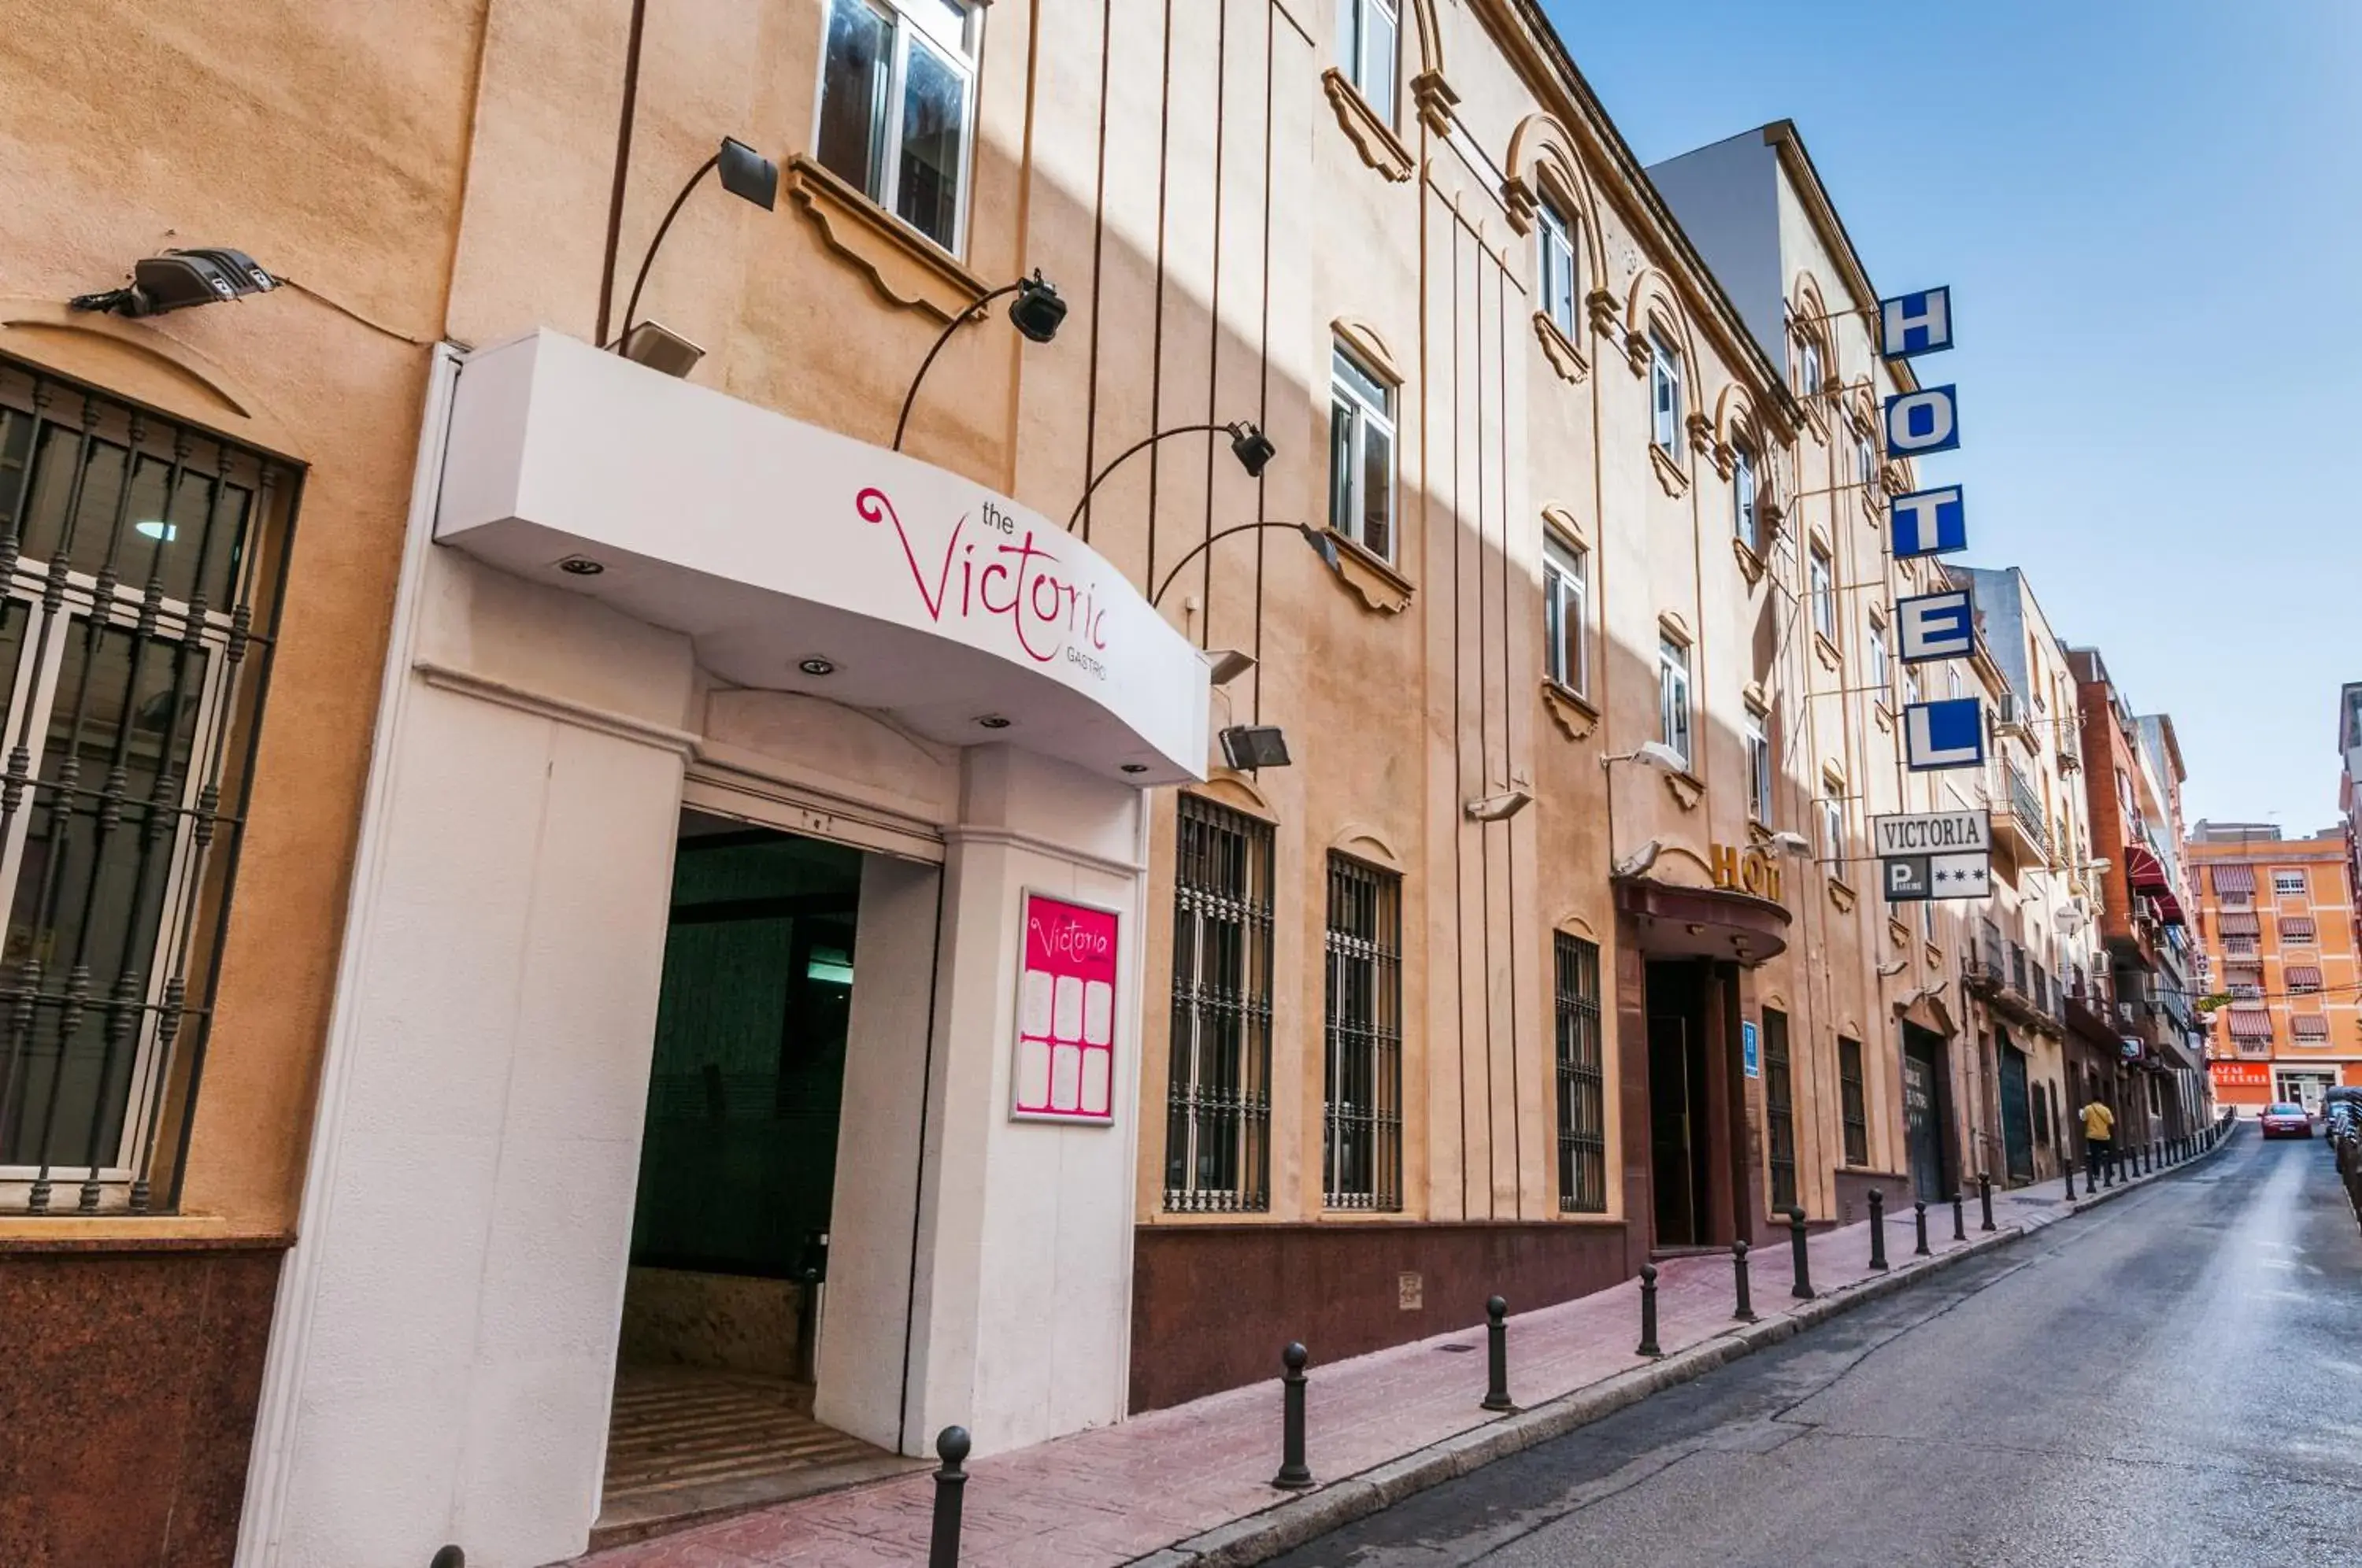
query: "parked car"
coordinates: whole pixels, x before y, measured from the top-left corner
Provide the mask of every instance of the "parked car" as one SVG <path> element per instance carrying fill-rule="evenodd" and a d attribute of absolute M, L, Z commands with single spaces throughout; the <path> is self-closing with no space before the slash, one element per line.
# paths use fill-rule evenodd
<path fill-rule="evenodd" d="M 2313 1134 L 2312 1119 L 2301 1104 L 2279 1103 L 2267 1106 L 2258 1121 L 2262 1138 L 2292 1137 L 2311 1138 Z"/>

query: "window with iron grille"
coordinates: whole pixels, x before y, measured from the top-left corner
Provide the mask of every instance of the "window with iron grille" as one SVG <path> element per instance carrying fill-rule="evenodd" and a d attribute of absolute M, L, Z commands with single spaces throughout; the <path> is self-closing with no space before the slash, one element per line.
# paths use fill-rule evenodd
<path fill-rule="evenodd" d="M 292 471 L 222 440 L 12 361 L 0 360 L 0 891 L 9 910 L 0 960 L 0 1209 L 145 1211 L 171 1208 L 211 1013 L 213 966 L 228 902 L 295 485 Z"/>
<path fill-rule="evenodd" d="M 1164 1208 L 1184 1212 L 1263 1211 L 1268 1208 L 1269 1084 L 1272 1021 L 1273 831 L 1267 823 L 1193 795 L 1178 797 L 1175 886 L 1175 906 Z"/>
<path fill-rule="evenodd" d="M 1865 1086 L 1862 1045 L 1858 1040 L 1841 1037 L 1838 1041 L 1844 1158 L 1848 1165 L 1861 1166 L 1869 1164 Z"/>
<path fill-rule="evenodd" d="M 1399 877 L 1333 853 L 1329 858 L 1323 1176 L 1324 1203 L 1331 1209 L 1392 1210 L 1401 1208 L 1400 1001 L 1401 900 Z"/>
<path fill-rule="evenodd" d="M 1605 1107 L 1598 950 L 1595 944 L 1562 933 L 1555 935 L 1556 1071 L 1558 1106 L 1558 1179 L 1560 1209 L 1571 1212 L 1605 1212 L 1606 1209 Z"/>
<path fill-rule="evenodd" d="M 1797 1203 L 1795 1142 L 1791 1063 L 1787 1016 L 1782 1011 L 1767 1008 L 1762 1012 L 1760 1026 L 1767 1121 L 1768 1159 L 1772 1205 L 1776 1212 Z"/>

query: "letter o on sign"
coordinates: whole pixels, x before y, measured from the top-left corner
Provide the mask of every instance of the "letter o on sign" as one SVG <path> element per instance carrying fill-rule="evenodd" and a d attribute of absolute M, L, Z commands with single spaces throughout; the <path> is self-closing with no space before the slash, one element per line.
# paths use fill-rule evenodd
<path fill-rule="evenodd" d="M 1959 446 L 1955 389 L 1948 386 L 1903 393 L 1886 400 L 1884 427 L 1889 456 L 1906 456 L 1948 449 Z"/>

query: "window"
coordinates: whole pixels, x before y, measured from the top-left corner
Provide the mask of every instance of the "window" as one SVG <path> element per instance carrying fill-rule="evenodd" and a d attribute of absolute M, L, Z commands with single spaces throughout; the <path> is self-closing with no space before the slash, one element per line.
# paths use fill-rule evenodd
<path fill-rule="evenodd" d="M 1579 694 L 1587 690 L 1587 554 L 1581 547 L 1562 542 L 1554 536 L 1545 536 L 1543 590 L 1545 625 L 1545 657 L 1549 679 Z"/>
<path fill-rule="evenodd" d="M 2316 925 L 2312 918 L 2283 917 L 2278 921 L 2279 938 L 2282 944 L 2312 944 L 2316 939 Z"/>
<path fill-rule="evenodd" d="M 1606 1207 L 1605 1109 L 1598 950 L 1595 944 L 1561 933 L 1555 935 L 1557 1090 L 1558 1094 L 1558 1179 L 1560 1209 L 1569 1212 L 1606 1212 Z"/>
<path fill-rule="evenodd" d="M 1773 757 L 1768 736 L 1766 715 L 1749 707 L 1743 721 L 1749 783 L 1748 793 L 1749 815 L 1753 822 L 1769 826 L 1773 819 Z"/>
<path fill-rule="evenodd" d="M 1800 395 L 1809 398 L 1819 393 L 1825 384 L 1821 348 L 1817 338 L 1808 334 L 1799 334 L 1796 390 Z"/>
<path fill-rule="evenodd" d="M 1746 444 L 1735 444 L 1733 462 L 1734 528 L 1738 539 L 1759 556 L 1763 552 L 1754 454 Z"/>
<path fill-rule="evenodd" d="M 1837 638 L 1837 595 L 1832 559 L 1825 549 L 1816 545 L 1811 551 L 1808 570 L 1812 617 L 1815 631 L 1834 644 Z"/>
<path fill-rule="evenodd" d="M 1400 879 L 1393 875 L 1333 853 L 1329 858 L 1328 896 L 1323 1178 L 1324 1201 L 1330 1209 L 1396 1210 L 1401 1208 L 1400 1014 Z"/>
<path fill-rule="evenodd" d="M 1652 405 L 1652 438 L 1657 447 L 1676 459 L 1682 456 L 1683 391 L 1681 360 L 1678 352 L 1669 346 L 1661 333 L 1652 329 L 1650 336 L 1651 352 L 1650 381 Z"/>
<path fill-rule="evenodd" d="M 1185 792 L 1178 797 L 1175 881 L 1175 908 L 1164 1207 L 1173 1211 L 1262 1211 L 1268 1208 L 1269 1082 L 1272 1029 L 1273 829 L 1256 819 Z"/>
<path fill-rule="evenodd" d="M 1398 17 L 1394 0 L 1338 0 L 1340 68 L 1347 80 L 1390 128 L 1395 123 Z"/>
<path fill-rule="evenodd" d="M 1824 853 L 1831 864 L 1831 874 L 1842 878 L 1847 850 L 1847 817 L 1845 793 L 1842 785 L 1834 780 L 1824 780 L 1824 794 L 1819 801 Z"/>
<path fill-rule="evenodd" d="M 1792 1077 L 1787 1019 L 1785 1012 L 1766 1008 L 1761 1015 L 1761 1068 L 1764 1075 L 1771 1204 L 1776 1212 L 1797 1203 L 1795 1142 Z"/>
<path fill-rule="evenodd" d="M 1957 664 L 1947 668 L 1948 682 L 1948 696 L 1953 699 L 1960 698 L 1962 691 L 1962 681 Z"/>
<path fill-rule="evenodd" d="M 149 1186 L 160 1130 L 186 1122 L 206 1042 L 215 956 L 228 909 L 255 733 L 267 682 L 294 476 L 254 454 L 9 361 L 0 359 L 0 525 L 14 571 L 0 574 L 0 715 L 24 783 L 0 792 L 0 893 L 7 910 L 0 980 L 16 999 L 0 1033 L 0 1203 L 33 1209 L 171 1210 L 177 1198 Z"/>
<path fill-rule="evenodd" d="M 1862 1166 L 1869 1163 L 1865 1084 L 1862 1045 L 1859 1041 L 1842 1037 L 1838 1040 L 1844 1157 L 1847 1165 Z"/>
<path fill-rule="evenodd" d="M 2275 869 L 2272 874 L 2275 895 L 2282 898 L 2296 897 L 2301 898 L 2306 895 L 2308 889 L 2305 874 L 2301 869 Z"/>
<path fill-rule="evenodd" d="M 1392 560 L 1394 552 L 1395 429 L 1395 391 L 1340 348 L 1332 355 L 1330 524 L 1337 532 L 1384 559 Z"/>
<path fill-rule="evenodd" d="M 1871 679 L 1874 688 L 1876 700 L 1882 704 L 1892 702 L 1892 669 L 1885 627 L 1873 620 L 1871 624 L 1869 635 L 1869 657 Z"/>
<path fill-rule="evenodd" d="M 1906 704 L 1916 704 L 1922 700 L 1922 690 L 1916 668 L 1906 664 L 1904 668 L 1904 698 Z"/>
<path fill-rule="evenodd" d="M 1547 196 L 1538 204 L 1538 280 L 1542 311 L 1568 339 L 1575 338 L 1576 304 L 1579 291 L 1573 242 L 1574 226 Z"/>
<path fill-rule="evenodd" d="M 2048 1085 L 2036 1084 L 2031 1099 L 2031 1110 L 2033 1128 L 2033 1140 L 2038 1145 L 2047 1145 L 2050 1139 L 2050 1121 L 2048 1111 Z"/>
<path fill-rule="evenodd" d="M 815 142 L 817 160 L 943 248 L 955 253 L 960 248 L 976 68 L 977 17 L 962 0 L 831 0 Z"/>
<path fill-rule="evenodd" d="M 1685 768 L 1692 765 L 1692 715 L 1690 691 L 1689 651 L 1685 645 L 1669 636 L 1661 636 L 1660 657 L 1661 688 L 1661 742 L 1680 757 Z"/>
<path fill-rule="evenodd" d="M 1868 433 L 1858 433 L 1856 440 L 1857 479 L 1866 498 L 1875 505 L 1880 492 L 1880 466 L 1875 444 Z"/>

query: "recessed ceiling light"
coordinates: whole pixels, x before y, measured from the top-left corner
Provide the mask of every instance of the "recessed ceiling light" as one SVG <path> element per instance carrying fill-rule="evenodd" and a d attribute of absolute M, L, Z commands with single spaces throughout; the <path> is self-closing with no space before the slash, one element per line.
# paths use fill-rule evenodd
<path fill-rule="evenodd" d="M 1120 771 L 1129 774 L 1137 774 L 1143 773 L 1148 770 L 1147 765 L 1136 763 L 1120 764 Z"/>
<path fill-rule="evenodd" d="M 804 674 L 814 677 L 825 677 L 835 672 L 836 667 L 832 661 L 824 657 L 815 657 L 802 659 L 798 666 Z"/>
<path fill-rule="evenodd" d="M 1001 730 L 1010 727 L 1012 721 L 1001 715 L 992 714 L 979 717 L 975 721 L 978 725 L 988 730 Z"/>
<path fill-rule="evenodd" d="M 575 556 L 562 559 L 557 565 L 560 570 L 571 575 L 587 577 L 600 575 L 605 569 L 602 563 L 585 557 Z"/>

